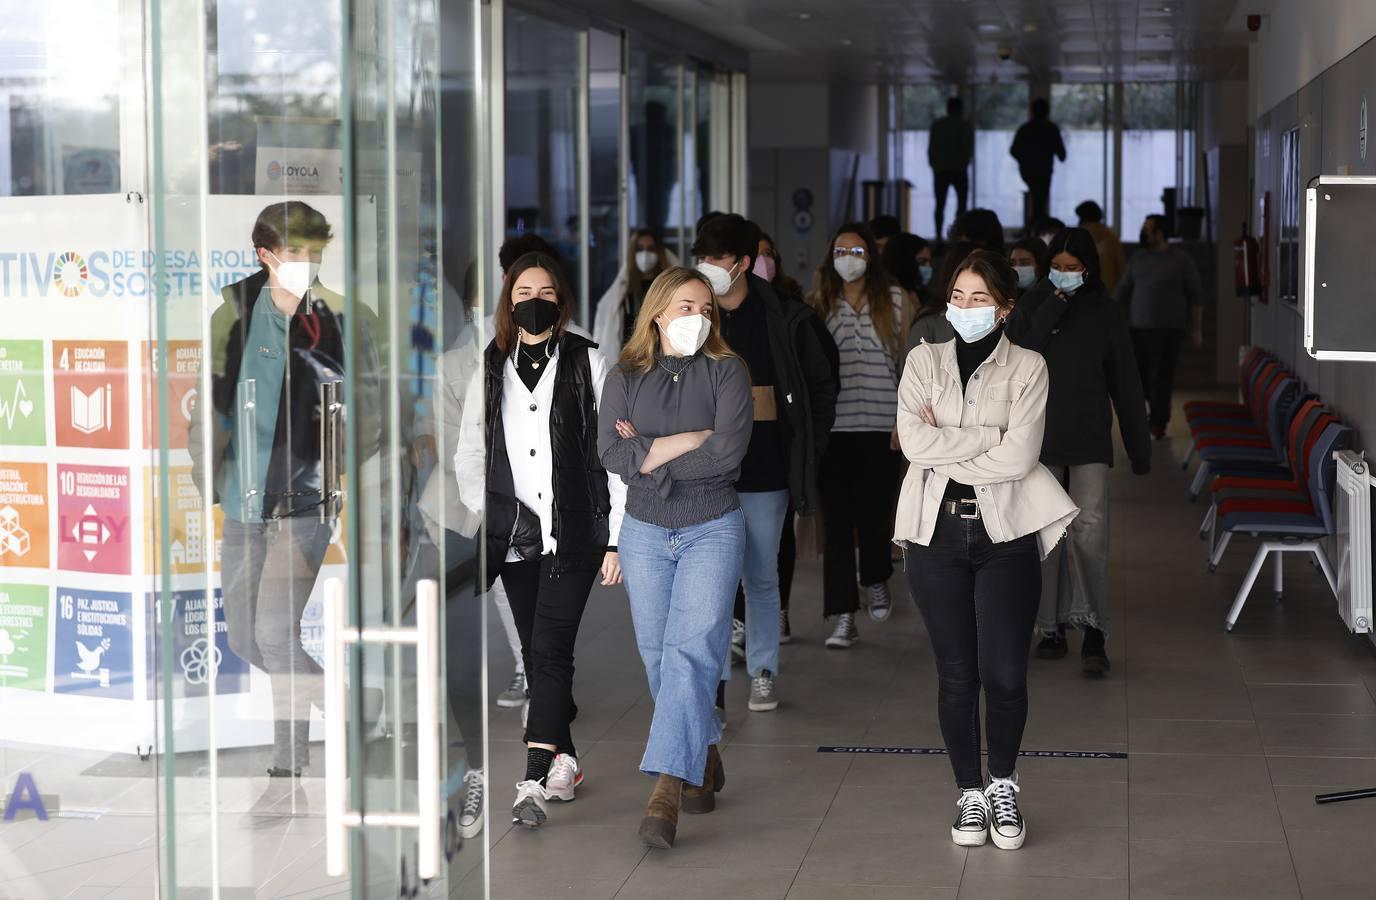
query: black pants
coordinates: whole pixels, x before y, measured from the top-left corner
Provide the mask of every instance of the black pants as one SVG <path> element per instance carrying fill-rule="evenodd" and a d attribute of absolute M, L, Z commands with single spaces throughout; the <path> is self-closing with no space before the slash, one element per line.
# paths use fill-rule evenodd
<path fill-rule="evenodd" d="M 824 616 L 856 612 L 860 606 L 856 584 L 856 546 L 859 550 L 859 581 L 864 587 L 887 582 L 893 573 L 891 546 L 899 462 L 899 455 L 890 449 L 890 435 L 885 432 L 835 432 L 830 436 L 828 448 L 822 462 L 819 484 L 825 529 L 823 570 Z"/>
<path fill-rule="evenodd" d="M 597 570 L 562 572 L 555 578 L 552 573 L 556 557 L 548 555 L 538 560 L 504 564 L 501 572 L 520 639 L 530 697 L 529 711 L 524 742 L 556 746 L 556 752 L 577 756 L 570 729 L 577 712 L 572 693 L 574 651 L 577 634 Z"/>
<path fill-rule="evenodd" d="M 1021 173 L 1028 191 L 1030 203 L 1029 220 L 1023 224 L 1025 228 L 1030 228 L 1035 224 L 1048 216 L 1050 190 L 1052 177 L 1051 172 L 1041 173 L 1030 173 L 1025 171 Z"/>
<path fill-rule="evenodd" d="M 930 546 L 911 545 L 905 555 L 908 578 L 931 639 L 939 677 L 939 722 L 959 788 L 981 788 L 979 693 L 982 685 L 985 695 L 989 772 L 992 777 L 1010 777 L 1014 771 L 1028 712 L 1027 676 L 1030 637 L 1040 601 L 1041 575 L 1037 536 L 1033 534 L 1004 543 L 992 543 L 981 519 L 963 519 L 942 510 Z"/>
<path fill-rule="evenodd" d="M 935 239 L 939 241 L 944 239 L 944 229 L 947 188 L 955 188 L 957 202 L 956 215 L 958 217 L 966 212 L 968 193 L 968 170 L 964 169 L 956 171 L 934 171 L 935 221 Z"/>
<path fill-rule="evenodd" d="M 1148 402 L 1150 424 L 1154 430 L 1164 430 L 1169 423 L 1174 382 L 1184 337 L 1184 331 L 1173 329 L 1132 329 L 1133 345 L 1145 395 Z"/>
<path fill-rule="evenodd" d="M 790 501 L 785 515 L 778 557 L 779 584 L 781 609 L 785 611 L 789 610 L 789 600 L 796 561 L 795 511 Z M 745 597 L 742 583 L 737 586 L 733 617 L 742 622 L 745 618 Z"/>

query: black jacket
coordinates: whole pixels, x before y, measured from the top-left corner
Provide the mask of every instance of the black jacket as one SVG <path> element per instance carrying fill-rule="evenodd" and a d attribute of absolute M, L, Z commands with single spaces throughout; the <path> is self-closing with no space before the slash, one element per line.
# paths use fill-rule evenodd
<path fill-rule="evenodd" d="M 818 471 L 835 418 L 839 388 L 836 372 L 817 331 L 818 318 L 808 306 L 782 300 L 768 282 L 748 273 L 750 289 L 761 299 L 765 310 L 769 343 L 775 374 L 775 391 L 788 467 L 788 484 L 793 505 L 798 514 L 807 515 L 815 511 Z"/>
<path fill-rule="evenodd" d="M 293 482 L 307 472 L 315 472 L 321 461 L 321 384 L 343 381 L 346 366 L 344 298 L 326 289 L 317 281 L 302 299 L 288 326 L 288 372 L 277 407 L 277 420 L 266 485 L 268 505 L 318 515 L 318 504 L 305 497 L 289 496 L 304 485 Z M 204 442 L 199 411 L 193 407 L 190 440 L 193 480 L 202 496 L 218 502 L 218 478 L 237 419 L 235 407 L 244 348 L 253 311 L 269 278 L 265 269 L 222 289 L 223 304 L 212 314 L 210 347 L 212 420 L 211 471 L 208 478 L 201 465 Z M 373 456 L 379 447 L 381 427 L 377 398 L 380 363 L 373 336 L 375 320 L 361 305 L 355 313 L 360 316 L 352 373 L 356 413 L 346 417 L 356 431 L 360 460 Z M 341 445 L 337 450 L 342 466 L 344 451 Z"/>
<path fill-rule="evenodd" d="M 1061 299 L 1047 279 L 1042 279 L 1018 301 L 1005 329 L 1010 341 L 1043 354 L 1049 371 L 1049 394 L 1041 461 L 1051 467 L 1113 462 L 1112 433 L 1115 408 L 1125 448 L 1136 473 L 1150 471 L 1151 448 L 1144 397 L 1127 324 L 1120 310 L 1100 284 L 1085 285 L 1066 301 Z"/>
<path fill-rule="evenodd" d="M 606 473 L 598 453 L 598 412 L 588 353 L 598 345 L 579 335 L 567 332 L 561 337 L 549 422 L 553 459 L 553 512 L 552 533 L 558 544 L 553 574 L 598 567 L 607 551 L 611 505 Z M 486 452 L 485 548 L 487 565 L 485 589 L 490 589 L 505 563 L 518 515 L 533 515 L 516 498 L 501 411 L 507 357 L 493 341 L 484 352 L 484 385 Z"/>

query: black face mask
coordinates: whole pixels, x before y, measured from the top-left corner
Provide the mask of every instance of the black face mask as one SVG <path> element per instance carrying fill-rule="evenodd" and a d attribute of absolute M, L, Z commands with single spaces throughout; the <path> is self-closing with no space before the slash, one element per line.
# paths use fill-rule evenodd
<path fill-rule="evenodd" d="M 512 312 L 513 319 L 518 326 L 530 335 L 541 335 L 556 325 L 560 317 L 560 310 L 557 303 L 537 298 L 519 302 L 514 305 Z"/>

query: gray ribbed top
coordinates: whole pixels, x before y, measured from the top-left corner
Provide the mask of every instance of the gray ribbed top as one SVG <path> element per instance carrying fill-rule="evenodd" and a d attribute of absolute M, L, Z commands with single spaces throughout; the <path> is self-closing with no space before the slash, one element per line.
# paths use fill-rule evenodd
<path fill-rule="evenodd" d="M 718 360 L 699 355 L 683 370 L 677 382 L 662 366 L 647 374 L 627 373 L 619 366 L 613 368 L 606 380 L 599 409 L 599 455 L 608 473 L 621 476 L 627 486 L 626 513 L 643 522 L 665 528 L 684 528 L 714 520 L 740 507 L 734 487 L 754 424 L 750 377 L 743 362 L 736 357 Z M 639 471 L 656 437 L 709 429 L 714 432 L 700 448 L 685 454 L 647 474 Z M 618 419 L 630 420 L 639 434 L 634 439 L 620 439 L 614 427 Z M 665 364 L 681 369 L 682 360 L 670 359 Z"/>

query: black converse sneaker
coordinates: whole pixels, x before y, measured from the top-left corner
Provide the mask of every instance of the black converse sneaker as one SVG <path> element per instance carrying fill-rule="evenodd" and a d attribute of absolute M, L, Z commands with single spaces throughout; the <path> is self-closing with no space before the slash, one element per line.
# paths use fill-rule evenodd
<path fill-rule="evenodd" d="M 958 815 L 951 828 L 952 839 L 955 844 L 968 847 L 985 845 L 989 833 L 991 809 L 988 799 L 981 789 L 964 789 L 958 801 Z"/>
<path fill-rule="evenodd" d="M 1018 806 L 1016 795 L 1020 789 L 1016 773 L 1009 778 L 993 778 L 990 785 L 985 789 L 985 795 L 992 810 L 992 821 L 989 828 L 989 833 L 996 846 L 1004 850 L 1017 850 L 1023 845 L 1026 834 L 1026 825 Z"/>

